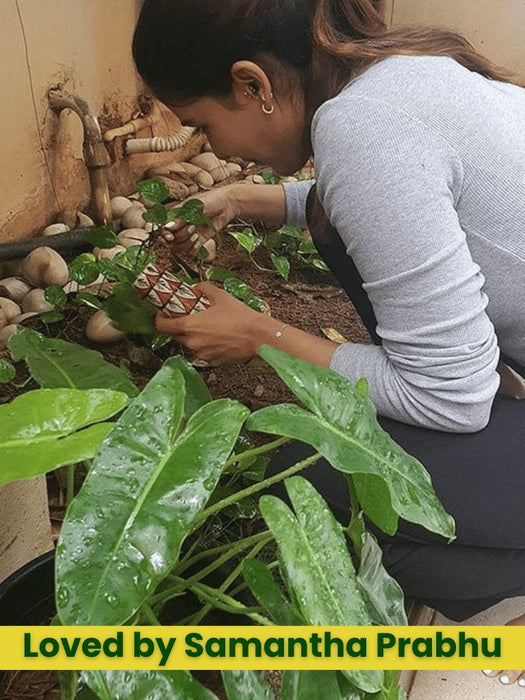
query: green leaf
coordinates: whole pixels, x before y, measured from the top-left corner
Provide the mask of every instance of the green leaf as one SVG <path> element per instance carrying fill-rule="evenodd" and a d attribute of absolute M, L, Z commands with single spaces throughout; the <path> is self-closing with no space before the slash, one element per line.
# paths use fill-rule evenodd
<path fill-rule="evenodd" d="M 142 196 L 142 197 L 153 204 L 161 203 L 170 197 L 169 188 L 161 181 L 153 179 L 141 180 L 136 185 L 137 190 Z"/>
<path fill-rule="evenodd" d="M 286 225 L 281 227 L 278 231 L 281 235 L 295 240 L 299 240 L 303 238 L 303 233 L 301 229 L 297 227 L 295 227 L 288 225 Z"/>
<path fill-rule="evenodd" d="M 337 679 L 336 671 L 300 671 L 294 670 L 284 672 L 282 682 L 282 700 L 308 700 L 326 698 L 326 700 L 346 700 L 345 696 L 341 695 Z M 356 695 L 356 700 L 362 696 Z"/>
<path fill-rule="evenodd" d="M 223 285 L 225 290 L 233 296 L 246 304 L 251 308 L 261 313 L 266 310 L 266 306 L 262 299 L 256 296 L 247 284 L 246 284 L 237 278 L 230 277 L 225 280 Z"/>
<path fill-rule="evenodd" d="M 395 670 L 387 670 L 385 673 L 385 680 L 383 688 L 378 693 L 368 696 L 367 697 L 371 700 L 407 700 L 407 697 L 403 689 L 398 686 L 400 672 Z"/>
<path fill-rule="evenodd" d="M 101 258 L 98 262 L 99 273 L 104 276 L 106 280 L 111 281 L 124 281 L 126 276 L 118 266 L 114 260 L 114 259 L 105 258 Z"/>
<path fill-rule="evenodd" d="M 75 301 L 79 304 L 85 305 L 91 308 L 94 308 L 99 310 L 103 309 L 103 303 L 101 299 L 94 295 L 90 293 L 86 292 L 80 292 L 76 294 Z"/>
<path fill-rule="evenodd" d="M 181 357 L 175 357 L 171 359 L 170 363 L 173 368 L 179 370 L 183 376 L 185 384 L 185 393 L 184 418 L 187 420 L 201 408 L 212 400 L 208 387 L 200 375 L 191 364 Z"/>
<path fill-rule="evenodd" d="M 186 405 L 185 381 L 178 362 L 168 361 L 128 408 L 102 446 L 81 490 L 69 508 L 57 550 L 57 605 L 61 620 L 67 624 L 91 624 L 114 625 L 122 624 L 131 617 L 175 564 L 182 544 L 214 491 L 248 412 L 239 402 L 223 399 L 206 403 L 184 424 Z"/>
<path fill-rule="evenodd" d="M 270 255 L 273 266 L 280 276 L 287 280 L 289 279 L 290 269 L 291 269 L 290 262 L 285 256 L 279 256 L 272 253 Z"/>
<path fill-rule="evenodd" d="M 117 254 L 113 259 L 113 261 L 119 280 L 133 284 L 137 277 L 144 270 L 146 266 L 155 261 L 155 256 L 154 251 L 147 246 L 139 245 L 129 247 L 126 251 Z"/>
<path fill-rule="evenodd" d="M 330 269 L 319 256 L 313 256 L 305 261 L 309 266 L 320 270 L 324 272 L 330 272 Z"/>
<path fill-rule="evenodd" d="M 253 254 L 262 241 L 258 236 L 254 235 L 251 229 L 247 228 L 240 232 L 232 231 L 228 231 L 228 234 L 234 238 L 241 247 L 247 251 L 250 255 Z"/>
<path fill-rule="evenodd" d="M 435 493 L 429 475 L 419 461 L 405 452 L 378 424 L 374 408 L 363 388 L 366 383 L 358 383 L 354 389 L 347 380 L 331 371 L 292 357 L 279 350 L 265 346 L 258 352 L 276 371 L 284 382 L 312 413 L 307 412 L 296 406 L 284 405 L 264 408 L 249 418 L 248 426 L 251 430 L 290 437 L 314 446 L 336 469 L 353 475 L 357 487 L 360 474 L 371 474 L 381 478 L 388 489 L 393 511 L 406 520 L 420 524 L 430 530 L 448 537 L 454 536 L 454 519 L 444 510 Z M 391 534 L 392 512 L 383 517 L 376 511 L 373 515 L 378 526 Z"/>
<path fill-rule="evenodd" d="M 16 374 L 16 370 L 14 366 L 9 362 L 5 360 L 0 359 L 0 383 L 9 383 L 15 378 Z"/>
<path fill-rule="evenodd" d="M 89 230 L 84 233 L 84 238 L 95 247 L 103 249 L 110 249 L 114 247 L 118 244 L 118 239 L 115 233 L 107 226 L 101 226 Z"/>
<path fill-rule="evenodd" d="M 243 562 L 243 575 L 251 591 L 259 603 L 265 610 L 276 625 L 281 625 L 286 626 L 306 624 L 287 598 L 279 585 L 275 582 L 271 570 L 262 562 L 256 559 L 250 558 L 246 558 Z"/>
<path fill-rule="evenodd" d="M 154 317 L 156 316 L 158 310 L 148 301 L 141 298 L 130 283 L 124 282 L 118 285 L 114 288 L 112 296 L 105 300 L 103 308 L 111 319 L 122 332 L 146 335 L 151 335 L 155 333 Z"/>
<path fill-rule="evenodd" d="M 241 280 L 234 273 L 227 269 L 219 267 L 213 267 L 206 270 L 205 274 L 207 279 L 213 281 L 217 281 L 222 283 L 228 279 L 236 279 L 240 284 Z"/>
<path fill-rule="evenodd" d="M 27 364 L 31 375 L 42 388 L 65 388 L 88 389 L 107 388 L 124 393 L 131 397 L 138 395 L 138 389 L 124 371 L 105 360 L 101 353 L 58 339 L 49 339 L 30 329 L 19 329 L 9 342 L 9 348 L 14 361 L 24 360 Z"/>
<path fill-rule="evenodd" d="M 40 321 L 46 324 L 58 323 L 64 319 L 64 314 L 60 312 L 56 311 L 48 311 L 40 314 Z"/>
<path fill-rule="evenodd" d="M 282 243 L 284 236 L 278 231 L 272 231 L 265 236 L 264 243 L 265 246 L 270 249 L 273 249 L 277 247 Z"/>
<path fill-rule="evenodd" d="M 382 563 L 382 551 L 373 535 L 369 532 L 365 532 L 362 538 L 362 544 L 358 577 L 358 585 L 367 604 L 370 618 L 374 624 L 387 626 L 400 625 L 408 625 L 404 604 L 404 594 L 398 583 L 387 573 Z"/>
<path fill-rule="evenodd" d="M 36 476 L 61 466 L 70 465 L 94 457 L 101 443 L 113 426 L 103 422 L 122 410 L 128 401 L 125 394 L 107 390 L 44 389 L 29 392 L 0 407 L 0 452 L 2 456 L 2 465 L 0 473 L 0 484 Z"/>
<path fill-rule="evenodd" d="M 132 671 L 82 671 L 82 678 L 98 696 L 102 700 L 217 700 L 217 696 L 203 686 L 186 671 L 149 671 L 136 670 Z"/>
<path fill-rule="evenodd" d="M 272 496 L 263 496 L 260 500 L 260 510 L 278 545 L 281 565 L 289 585 L 300 608 L 300 613 L 308 625 L 347 626 L 370 624 L 365 603 L 358 587 L 356 574 L 341 526 L 328 509 L 323 499 L 310 483 L 301 477 L 294 477 L 285 481 L 285 486 L 297 516 L 282 501 Z M 358 687 L 368 692 L 377 692 L 381 687 L 383 676 L 382 672 L 352 670 L 345 673 Z"/>
<path fill-rule="evenodd" d="M 261 672 L 246 670 L 230 670 L 221 672 L 228 700 L 274 700 L 275 697 L 269 685 L 265 682 L 261 676 Z"/>
<path fill-rule="evenodd" d="M 266 171 L 261 172 L 261 175 L 264 180 L 266 184 L 278 184 L 282 179 L 283 178 L 271 170 L 268 170 Z"/>
<path fill-rule="evenodd" d="M 318 252 L 316 247 L 312 241 L 308 239 L 303 239 L 300 244 L 298 249 L 298 253 L 302 255 L 311 255 L 313 254 L 317 256 Z"/>
<path fill-rule="evenodd" d="M 60 700 L 75 700 L 77 693 L 79 674 L 77 671 L 60 671 L 58 672 L 60 688 Z"/>
<path fill-rule="evenodd" d="M 168 213 L 164 205 L 156 202 L 149 211 L 143 214 L 143 218 L 146 222 L 151 223 L 160 227 L 165 226 L 168 222 Z"/>
<path fill-rule="evenodd" d="M 45 290 L 44 296 L 46 301 L 54 306 L 64 306 L 67 302 L 67 295 L 60 285 L 49 285 Z"/>
<path fill-rule="evenodd" d="M 88 285 L 95 281 L 99 274 L 99 269 L 98 264 L 94 255 L 90 253 L 83 253 L 73 260 L 73 261 L 70 265 L 70 273 L 71 279 L 81 285 Z"/>
<path fill-rule="evenodd" d="M 216 230 L 211 219 L 204 214 L 204 204 L 201 200 L 195 199 L 187 200 L 181 207 L 171 209 L 168 214 L 168 220 L 171 221 L 180 220 L 198 227 L 199 226 L 206 226 L 215 231 Z"/>

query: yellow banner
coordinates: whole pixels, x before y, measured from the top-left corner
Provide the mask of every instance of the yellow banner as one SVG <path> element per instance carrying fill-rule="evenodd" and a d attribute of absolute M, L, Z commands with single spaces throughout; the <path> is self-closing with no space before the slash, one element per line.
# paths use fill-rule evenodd
<path fill-rule="evenodd" d="M 451 627 L 356 627 L 262 626 L 216 627 L 212 626 L 182 627 L 54 627 L 0 627 L 0 668 L 4 670 L 90 670 L 153 670 L 270 669 L 275 670 L 384 669 L 437 670 L 482 669 L 525 669 L 525 627 L 507 626 Z"/>

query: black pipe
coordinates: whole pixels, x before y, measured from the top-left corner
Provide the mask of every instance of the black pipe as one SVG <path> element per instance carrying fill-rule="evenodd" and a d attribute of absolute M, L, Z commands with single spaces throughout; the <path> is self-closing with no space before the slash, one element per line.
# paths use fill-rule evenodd
<path fill-rule="evenodd" d="M 14 260 L 23 258 L 35 249 L 39 247 L 46 246 L 61 254 L 87 252 L 92 250 L 94 246 L 86 240 L 85 234 L 94 229 L 90 228 L 80 228 L 74 230 L 46 237 L 37 237 L 0 245 L 0 262 L 8 262 Z"/>

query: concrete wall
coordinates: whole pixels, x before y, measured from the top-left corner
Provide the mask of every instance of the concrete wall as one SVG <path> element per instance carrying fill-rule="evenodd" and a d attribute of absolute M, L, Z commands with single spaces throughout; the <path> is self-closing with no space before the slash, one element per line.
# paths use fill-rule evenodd
<path fill-rule="evenodd" d="M 0 242 L 36 234 L 45 225 L 54 221 L 62 211 L 86 207 L 90 198 L 87 173 L 82 160 L 83 134 L 79 118 L 67 109 L 59 118 L 48 106 L 47 94 L 50 88 L 58 86 L 87 100 L 103 128 L 118 126 L 136 116 L 144 102 L 141 83 L 135 72 L 131 54 L 131 39 L 142 0 L 1 0 L 0 44 L 3 50 L 0 65 L 0 84 L 2 92 L 0 163 Z M 131 194 L 136 179 L 148 165 L 147 155 L 124 160 L 118 142 L 114 154 L 117 162 L 109 171 L 110 190 L 115 194 Z M 164 114 L 154 126 L 154 135 L 167 136 L 181 126 L 173 116 Z M 138 136 L 150 136 L 153 132 L 149 129 Z"/>
<path fill-rule="evenodd" d="M 524 48 L 525 0 L 386 0 L 386 14 L 394 26 L 409 25 L 422 25 L 441 26 L 458 31 L 465 35 L 478 50 L 495 62 L 506 67 L 516 73 L 521 80 L 525 82 L 525 52 Z"/>

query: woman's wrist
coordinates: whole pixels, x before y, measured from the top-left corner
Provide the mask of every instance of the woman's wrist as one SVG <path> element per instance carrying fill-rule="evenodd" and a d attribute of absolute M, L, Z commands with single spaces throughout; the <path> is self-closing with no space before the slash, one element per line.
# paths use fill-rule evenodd
<path fill-rule="evenodd" d="M 231 203 L 236 216 L 242 218 L 252 218 L 261 219 L 271 225 L 280 225 L 285 222 L 286 210 L 286 201 L 284 189 L 281 185 L 244 184 L 231 184 L 229 194 Z"/>
<path fill-rule="evenodd" d="M 337 344 L 322 338 L 317 337 L 294 327 L 280 320 L 265 315 L 258 319 L 251 330 L 253 356 L 262 345 L 269 345 L 294 356 L 320 366 L 329 367 L 334 353 L 338 346 Z"/>

